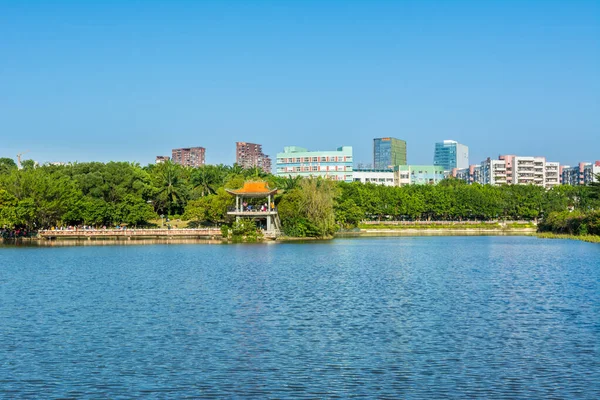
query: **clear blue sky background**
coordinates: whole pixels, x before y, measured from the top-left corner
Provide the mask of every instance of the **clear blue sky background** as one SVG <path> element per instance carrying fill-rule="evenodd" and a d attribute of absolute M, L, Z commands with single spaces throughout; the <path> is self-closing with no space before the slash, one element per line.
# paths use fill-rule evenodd
<path fill-rule="evenodd" d="M 177 147 L 206 146 L 208 163 L 233 163 L 235 141 L 258 142 L 273 156 L 286 145 L 297 145 L 316 150 L 353 145 L 356 161 L 372 162 L 372 137 L 393 136 L 407 140 L 409 163 L 432 163 L 434 142 L 452 138 L 470 146 L 472 164 L 499 154 L 542 155 L 565 164 L 600 159 L 600 1 L 308 1 L 110 1 L 0 1 L 0 156 L 14 157 L 19 151 L 30 150 L 26 157 L 44 161 L 130 160 L 145 164 Z"/>

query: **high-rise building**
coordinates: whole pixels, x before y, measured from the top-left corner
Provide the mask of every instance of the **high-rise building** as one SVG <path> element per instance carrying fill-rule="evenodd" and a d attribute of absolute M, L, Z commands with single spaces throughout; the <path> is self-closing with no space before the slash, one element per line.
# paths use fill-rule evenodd
<path fill-rule="evenodd" d="M 271 160 L 269 156 L 264 154 L 262 150 L 262 146 L 259 144 L 244 142 L 236 142 L 236 163 L 246 169 L 256 167 L 261 169 L 266 173 L 271 173 Z"/>
<path fill-rule="evenodd" d="M 284 153 L 277 153 L 276 164 L 276 172 L 277 176 L 290 177 L 302 176 L 303 177 L 317 177 L 319 176 L 334 180 L 351 182 L 353 177 L 353 161 L 352 156 L 353 152 L 351 146 L 343 146 L 334 151 L 308 151 L 307 149 L 295 146 L 284 147 Z"/>
<path fill-rule="evenodd" d="M 205 148 L 201 147 L 194 147 L 190 148 L 181 148 L 172 150 L 172 163 L 179 164 L 184 166 L 197 167 L 201 166 L 205 164 Z"/>
<path fill-rule="evenodd" d="M 407 146 L 406 141 L 389 137 L 384 138 L 377 138 L 373 139 L 373 168 L 378 170 L 385 169 L 393 169 L 394 166 L 407 164 Z"/>
<path fill-rule="evenodd" d="M 443 167 L 445 171 L 451 171 L 455 168 L 462 169 L 469 167 L 469 156 L 468 147 L 453 140 L 445 140 L 442 142 L 435 143 L 435 149 L 433 163 L 434 165 Z"/>

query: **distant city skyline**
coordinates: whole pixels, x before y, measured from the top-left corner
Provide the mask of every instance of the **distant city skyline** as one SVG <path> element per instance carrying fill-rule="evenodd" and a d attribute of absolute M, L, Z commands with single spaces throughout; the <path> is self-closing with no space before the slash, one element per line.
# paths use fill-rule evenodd
<path fill-rule="evenodd" d="M 600 3 L 596 1 L 448 2 L 333 1 L 279 2 L 196 2 L 172 1 L 134 2 L 64 1 L 59 3 L 36 0 L 25 3 L 0 0 L 0 94 L 0 157 L 16 158 L 18 152 L 39 162 L 132 161 L 146 165 L 175 148 L 198 146 L 206 147 L 206 164 L 235 163 L 235 142 L 261 143 L 265 154 L 275 155 L 288 145 L 318 150 L 352 145 L 355 163 L 372 163 L 372 138 L 394 137 L 406 139 L 410 164 L 430 164 L 434 143 L 450 138 L 469 146 L 471 164 L 503 154 L 542 156 L 567 166 L 600 159 Z"/>

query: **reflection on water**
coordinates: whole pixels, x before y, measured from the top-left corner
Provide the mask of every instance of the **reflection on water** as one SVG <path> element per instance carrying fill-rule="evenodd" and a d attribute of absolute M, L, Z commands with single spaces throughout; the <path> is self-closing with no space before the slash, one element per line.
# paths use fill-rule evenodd
<path fill-rule="evenodd" d="M 205 246 L 172 246 L 166 243 L 147 246 L 91 246 L 44 248 L 6 246 L 0 248 L 0 398 L 351 398 L 500 398 L 505 399 L 600 398 L 600 246 L 576 241 L 539 239 L 530 237 L 412 237 L 357 238 L 298 244 Z"/>

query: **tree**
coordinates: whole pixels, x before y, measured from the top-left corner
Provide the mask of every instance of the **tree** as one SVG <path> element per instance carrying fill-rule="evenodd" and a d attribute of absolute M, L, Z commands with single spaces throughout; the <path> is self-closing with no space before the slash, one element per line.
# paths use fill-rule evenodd
<path fill-rule="evenodd" d="M 201 196 L 204 196 L 215 193 L 214 187 L 219 183 L 217 175 L 215 169 L 211 168 L 211 166 L 204 166 L 199 168 L 194 169 L 191 173 L 191 180 L 193 188 L 199 190 Z"/>
<path fill-rule="evenodd" d="M 152 196 L 154 200 L 154 207 L 156 212 L 161 213 L 166 213 L 171 216 L 173 212 L 183 212 L 188 196 L 188 189 L 186 186 L 186 181 L 183 167 L 168 161 L 160 164 L 152 170 L 153 177 L 154 192 Z"/>
<path fill-rule="evenodd" d="M 16 170 L 17 166 L 14 160 L 10 158 L 0 158 L 0 174 L 7 174 L 11 172 L 12 170 Z"/>

